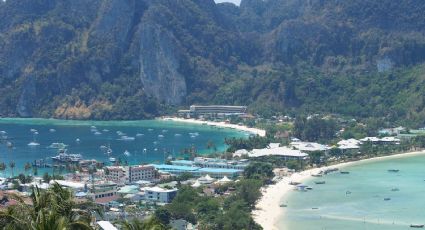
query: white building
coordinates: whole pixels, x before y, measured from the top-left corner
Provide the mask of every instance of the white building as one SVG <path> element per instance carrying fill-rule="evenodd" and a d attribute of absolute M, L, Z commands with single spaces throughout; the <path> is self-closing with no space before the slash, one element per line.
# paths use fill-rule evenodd
<path fill-rule="evenodd" d="M 304 159 L 309 156 L 307 155 L 309 154 L 304 153 L 299 150 L 291 149 L 287 147 L 283 146 L 284 147 L 277 147 L 273 146 L 273 148 L 255 149 L 254 149 L 248 153 L 248 157 L 253 157 L 274 156 L 278 156 L 282 157 L 287 160 L 294 159 Z"/>
<path fill-rule="evenodd" d="M 290 143 L 290 146 L 303 152 L 323 151 L 326 151 L 330 149 L 330 147 L 326 145 L 323 145 L 318 143 L 312 142 L 307 142 L 295 141 Z"/>
<path fill-rule="evenodd" d="M 149 188 L 145 188 L 145 200 L 147 201 L 151 201 L 161 203 L 170 203 L 175 196 L 176 196 L 178 189 L 174 188 L 175 189 L 166 189 L 158 187 L 153 187 Z"/>
<path fill-rule="evenodd" d="M 136 182 L 142 180 L 149 181 L 155 179 L 156 175 L 156 171 L 154 167 L 150 165 L 138 165 L 134 166 L 110 166 L 106 167 L 106 173 L 105 177 L 108 181 L 112 181 L 116 183 L 122 184 L 126 184 Z"/>

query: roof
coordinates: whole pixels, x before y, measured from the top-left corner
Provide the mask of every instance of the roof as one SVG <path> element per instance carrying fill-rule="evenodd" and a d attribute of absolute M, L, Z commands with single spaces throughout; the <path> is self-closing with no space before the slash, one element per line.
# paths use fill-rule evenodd
<path fill-rule="evenodd" d="M 186 160 L 175 160 L 170 162 L 173 164 L 180 164 L 193 165 L 194 163 L 194 161 Z"/>
<path fill-rule="evenodd" d="M 146 191 L 157 192 L 173 192 L 179 190 L 177 189 L 167 189 L 161 188 L 157 186 L 154 187 L 146 188 L 145 189 L 145 193 Z"/>
<path fill-rule="evenodd" d="M 97 224 L 104 230 L 119 230 L 114 226 L 108 221 L 98 221 Z"/>
<path fill-rule="evenodd" d="M 134 194 L 139 192 L 139 186 L 135 185 L 128 185 L 126 186 L 125 186 L 119 189 L 118 193 L 122 193 L 127 194 L 129 193 Z"/>
<path fill-rule="evenodd" d="M 154 167 L 159 170 L 171 170 L 188 171 L 195 171 L 200 169 L 199 167 L 183 166 L 175 165 L 157 164 L 153 164 Z"/>
<path fill-rule="evenodd" d="M 354 139 L 349 139 L 345 140 L 342 140 L 337 143 L 340 146 L 337 148 L 344 149 L 359 149 L 360 147 L 361 141 Z"/>
<path fill-rule="evenodd" d="M 62 180 L 53 180 L 49 183 L 51 184 L 55 183 L 55 182 L 62 186 L 71 188 L 76 189 L 81 189 L 85 187 L 85 185 L 83 183 L 70 181 Z"/>
<path fill-rule="evenodd" d="M 291 148 L 285 147 L 276 147 L 278 148 L 274 148 L 270 149 L 269 148 L 261 149 L 254 149 L 250 152 L 248 156 L 251 157 L 255 157 L 270 156 L 274 155 L 275 156 L 297 157 L 306 157 L 309 155 L 305 153 L 303 153 L 299 150 L 289 149 Z"/>
<path fill-rule="evenodd" d="M 200 167 L 199 172 L 210 173 L 238 173 L 244 171 L 242 170 L 234 169 L 218 168 L 201 168 Z"/>
<path fill-rule="evenodd" d="M 301 151 L 324 151 L 329 149 L 329 147 L 328 146 L 313 142 L 301 142 L 295 141 L 297 142 L 291 142 L 290 145 L 297 149 Z"/>

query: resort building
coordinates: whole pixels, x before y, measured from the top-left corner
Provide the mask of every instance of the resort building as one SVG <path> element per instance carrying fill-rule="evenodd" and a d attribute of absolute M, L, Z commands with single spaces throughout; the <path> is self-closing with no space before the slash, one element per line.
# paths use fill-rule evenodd
<path fill-rule="evenodd" d="M 171 161 L 171 164 L 181 166 L 192 166 L 204 168 L 215 168 L 230 169 L 234 169 L 243 170 L 249 165 L 249 161 L 245 159 L 239 160 L 228 160 L 216 158 L 195 157 L 193 161 L 185 160 L 179 160 Z"/>
<path fill-rule="evenodd" d="M 168 189 L 157 187 L 150 187 L 152 188 L 147 187 L 146 189 L 145 187 L 145 200 L 148 201 L 156 202 L 161 203 L 169 203 L 173 200 L 177 193 L 178 189 Z"/>
<path fill-rule="evenodd" d="M 284 146 L 282 147 L 267 148 L 261 149 L 253 149 L 252 151 L 248 152 L 248 157 L 252 157 L 254 158 L 268 156 L 278 156 L 284 159 L 285 160 L 303 160 L 307 158 L 308 156 L 309 155 L 299 150 L 293 149 Z"/>
<path fill-rule="evenodd" d="M 212 177 L 217 178 L 221 178 L 225 176 L 232 178 L 236 177 L 242 174 L 243 170 L 238 169 L 220 168 L 204 168 L 193 166 L 172 165 L 160 164 L 153 164 L 152 166 L 156 168 L 160 173 L 163 172 L 169 173 L 173 175 L 180 175 L 184 173 L 189 173 L 196 177 L 204 176 L 208 174 Z"/>
<path fill-rule="evenodd" d="M 116 182 L 114 183 L 123 184 L 127 184 L 142 180 L 149 181 L 155 179 L 156 175 L 156 171 L 154 167 L 150 165 L 138 165 L 134 166 L 109 166 L 105 168 L 105 176 L 106 180 Z"/>
<path fill-rule="evenodd" d="M 319 143 L 311 142 L 294 141 L 290 143 L 290 147 L 299 150 L 303 152 L 324 151 L 328 151 L 330 148 L 329 146 L 320 144 Z"/>
<path fill-rule="evenodd" d="M 247 111 L 247 106 L 239 106 L 217 105 L 210 105 L 206 106 L 200 105 L 192 105 L 189 110 L 179 110 L 178 113 L 180 116 L 189 117 L 210 116 L 216 117 L 220 117 L 236 115 L 245 115 Z"/>

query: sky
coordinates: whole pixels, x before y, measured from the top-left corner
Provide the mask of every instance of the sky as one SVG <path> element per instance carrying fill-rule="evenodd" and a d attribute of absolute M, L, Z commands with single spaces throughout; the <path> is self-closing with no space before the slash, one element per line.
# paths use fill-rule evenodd
<path fill-rule="evenodd" d="M 215 0 L 216 3 L 229 2 L 233 3 L 239 6 L 241 0 Z"/>

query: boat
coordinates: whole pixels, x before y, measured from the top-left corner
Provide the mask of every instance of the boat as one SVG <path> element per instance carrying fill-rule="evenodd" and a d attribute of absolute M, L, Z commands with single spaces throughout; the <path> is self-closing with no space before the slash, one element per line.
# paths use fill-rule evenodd
<path fill-rule="evenodd" d="M 121 136 L 125 136 L 126 134 L 125 133 L 121 131 L 117 131 L 117 133 L 116 131 L 117 135 Z"/>
<path fill-rule="evenodd" d="M 68 154 L 63 150 L 56 156 L 52 157 L 52 160 L 61 162 L 70 163 L 77 163 L 82 160 L 82 155 L 80 154 Z"/>
<path fill-rule="evenodd" d="M 412 224 L 411 223 L 410 228 L 424 228 L 424 225 L 422 224 Z"/>
<path fill-rule="evenodd" d="M 283 207 L 287 207 L 287 204 L 281 204 L 278 206 Z"/>
<path fill-rule="evenodd" d="M 136 136 L 139 137 L 143 136 L 145 135 L 141 133 L 137 133 Z"/>
<path fill-rule="evenodd" d="M 129 151 L 125 150 L 124 155 L 129 156 L 131 155 Z"/>
<path fill-rule="evenodd" d="M 384 198 L 384 201 L 388 201 L 392 199 L 390 198 Z"/>
<path fill-rule="evenodd" d="M 107 150 L 109 148 L 107 146 L 103 145 L 102 144 L 99 148 L 102 150 Z"/>
<path fill-rule="evenodd" d="M 346 195 L 352 194 L 351 193 L 351 191 L 346 191 Z"/>
<path fill-rule="evenodd" d="M 109 132 L 109 130 L 108 129 L 104 129 L 101 131 L 105 132 Z"/>
<path fill-rule="evenodd" d="M 29 129 L 31 130 L 29 131 L 34 133 L 38 131 L 35 129 Z"/>
<path fill-rule="evenodd" d="M 32 134 L 37 135 L 39 134 L 39 133 L 37 131 Z"/>
<path fill-rule="evenodd" d="M 399 169 L 389 169 L 388 172 L 396 173 L 399 172 Z"/>
<path fill-rule="evenodd" d="M 67 147 L 67 145 L 63 143 L 55 143 L 57 142 L 53 143 L 49 146 L 47 147 L 50 148 L 59 149 L 63 149 Z"/>
<path fill-rule="evenodd" d="M 313 206 L 312 210 L 318 210 L 320 208 L 314 207 Z"/>
<path fill-rule="evenodd" d="M 116 162 L 116 158 L 112 157 L 111 158 L 110 156 L 109 161 L 112 163 Z"/>
<path fill-rule="evenodd" d="M 157 147 L 156 149 L 155 147 L 154 151 L 158 151 Z"/>
<path fill-rule="evenodd" d="M 164 138 L 164 135 L 158 135 L 158 138 Z"/>
<path fill-rule="evenodd" d="M 346 171 L 342 171 L 339 173 L 344 174 L 349 174 L 351 172 Z"/>
<path fill-rule="evenodd" d="M 290 185 L 299 185 L 302 183 L 298 182 L 291 181 L 289 184 Z"/>
<path fill-rule="evenodd" d="M 310 176 L 315 177 L 320 177 L 324 176 L 320 173 L 316 174 L 313 174 Z"/>
<path fill-rule="evenodd" d="M 78 138 L 74 141 L 78 142 L 82 141 Z"/>
<path fill-rule="evenodd" d="M 9 141 L 6 143 L 6 144 L 8 148 L 12 148 L 13 147 L 13 143 Z"/>
<path fill-rule="evenodd" d="M 147 152 L 147 148 L 144 148 L 143 151 L 143 153 L 146 153 Z"/>
<path fill-rule="evenodd" d="M 7 132 L 2 130 L 1 132 L 0 130 L 0 134 L 3 135 L 7 134 Z"/>
<path fill-rule="evenodd" d="M 318 184 L 325 184 L 327 182 L 323 181 L 316 181 L 313 183 Z"/>
<path fill-rule="evenodd" d="M 391 191 L 399 191 L 399 189 L 397 188 L 392 188 Z"/>
<path fill-rule="evenodd" d="M 40 144 L 36 142 L 32 142 L 28 143 L 28 146 L 39 146 Z"/>
<path fill-rule="evenodd" d="M 49 129 L 49 132 L 54 133 L 52 132 L 56 132 L 56 130 L 54 129 Z"/>
<path fill-rule="evenodd" d="M 147 130 L 150 131 L 150 132 L 154 130 L 150 128 Z"/>
<path fill-rule="evenodd" d="M 313 190 L 313 188 L 311 187 L 306 187 L 307 190 Z"/>
<path fill-rule="evenodd" d="M 177 133 L 173 136 L 179 137 L 180 136 L 182 135 L 178 133 Z"/>
<path fill-rule="evenodd" d="M 98 131 L 94 132 L 94 135 L 101 135 L 102 133 Z"/>
<path fill-rule="evenodd" d="M 162 130 L 162 133 L 164 133 L 168 132 L 168 130 Z"/>
<path fill-rule="evenodd" d="M 135 137 L 131 137 L 127 136 L 123 135 L 125 136 L 121 136 L 121 138 L 117 140 L 130 141 L 134 141 L 135 139 Z"/>
<path fill-rule="evenodd" d="M 326 175 L 326 174 L 340 170 L 337 168 L 327 168 L 329 169 L 325 169 L 323 173 Z"/>

